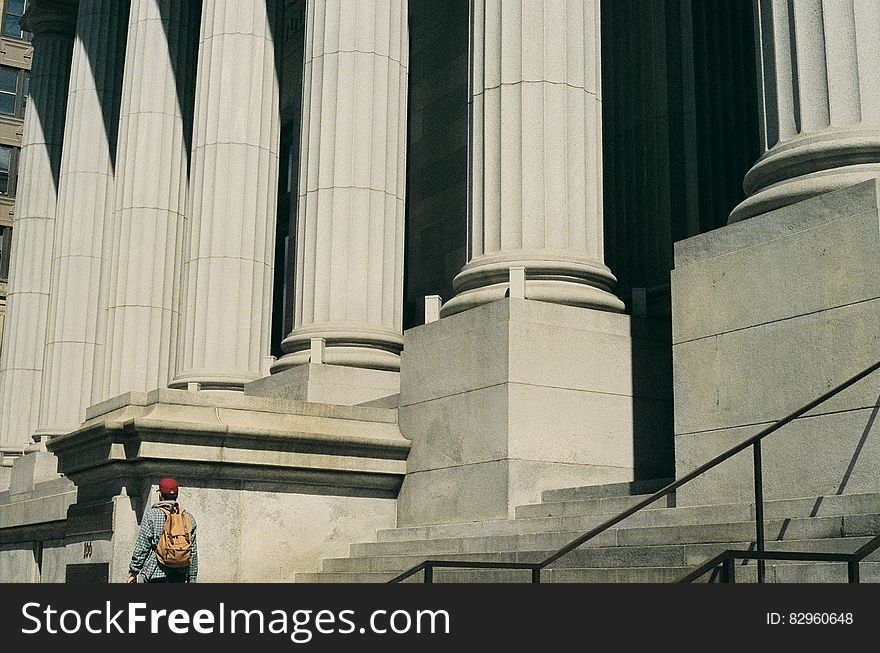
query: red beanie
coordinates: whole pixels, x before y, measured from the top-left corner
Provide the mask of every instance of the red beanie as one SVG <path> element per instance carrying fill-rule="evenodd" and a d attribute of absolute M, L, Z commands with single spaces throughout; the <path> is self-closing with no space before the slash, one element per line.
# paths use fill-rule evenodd
<path fill-rule="evenodd" d="M 177 495 L 179 488 L 177 481 L 172 478 L 164 478 L 159 481 L 158 488 L 159 486 L 159 492 L 163 495 Z"/>

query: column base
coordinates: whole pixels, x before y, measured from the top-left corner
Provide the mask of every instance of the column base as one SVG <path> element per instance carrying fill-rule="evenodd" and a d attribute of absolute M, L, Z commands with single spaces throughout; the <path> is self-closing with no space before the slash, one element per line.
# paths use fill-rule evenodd
<path fill-rule="evenodd" d="M 508 298 L 407 331 L 402 359 L 400 414 L 401 433 L 414 441 L 398 503 L 398 526 L 416 526 L 513 517 L 515 506 L 540 501 L 543 490 L 670 476 L 672 461 L 672 424 L 668 337 L 659 324 L 608 312 Z"/>
<path fill-rule="evenodd" d="M 731 224 L 827 193 L 843 189 L 880 176 L 880 130 L 852 130 L 848 131 L 832 131 L 800 137 L 774 148 L 761 157 L 747 174 L 743 186 L 749 197 L 733 210 L 728 220 Z"/>
<path fill-rule="evenodd" d="M 198 370 L 190 370 L 177 375 L 168 386 L 173 389 L 187 389 L 190 384 L 198 384 L 200 390 L 209 391 L 213 390 L 242 392 L 246 384 L 261 378 L 261 375 L 256 373 L 222 372 Z"/>
<path fill-rule="evenodd" d="M 475 258 L 462 269 L 453 282 L 457 294 L 441 308 L 441 317 L 447 317 L 509 296 L 509 271 L 511 267 L 523 267 L 526 271 L 526 298 L 537 301 L 614 312 L 624 312 L 625 304 L 611 292 L 617 280 L 607 266 L 595 260 L 566 253 L 543 250 L 532 252 L 523 250 L 510 253 L 493 254 Z"/>
<path fill-rule="evenodd" d="M 403 345 L 403 339 L 401 334 L 389 329 L 377 328 L 366 328 L 350 325 L 321 324 L 295 329 L 283 342 L 281 347 L 286 354 L 272 365 L 271 370 L 273 374 L 311 362 L 310 351 L 312 338 L 323 338 L 326 342 L 324 362 L 330 365 L 393 371 L 400 371 L 400 355 Z"/>

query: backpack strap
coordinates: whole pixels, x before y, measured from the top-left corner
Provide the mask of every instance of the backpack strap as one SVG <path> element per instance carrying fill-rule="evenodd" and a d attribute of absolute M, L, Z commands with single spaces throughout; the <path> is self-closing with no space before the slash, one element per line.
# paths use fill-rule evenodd
<path fill-rule="evenodd" d="M 185 511 L 181 509 L 181 514 L 186 530 L 186 535 L 187 539 L 191 544 L 192 540 L 192 521 L 190 515 Z"/>

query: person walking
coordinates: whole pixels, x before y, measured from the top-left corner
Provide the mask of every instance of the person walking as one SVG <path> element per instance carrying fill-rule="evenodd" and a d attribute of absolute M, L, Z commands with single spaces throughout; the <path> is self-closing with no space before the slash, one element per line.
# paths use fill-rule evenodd
<path fill-rule="evenodd" d="M 162 478 L 158 485 L 159 501 L 148 509 L 143 518 L 129 567 L 128 583 L 135 583 L 140 573 L 146 583 L 196 582 L 198 573 L 198 559 L 196 537 L 196 521 L 192 514 L 180 507 L 177 501 L 179 490 L 178 483 L 172 478 Z"/>

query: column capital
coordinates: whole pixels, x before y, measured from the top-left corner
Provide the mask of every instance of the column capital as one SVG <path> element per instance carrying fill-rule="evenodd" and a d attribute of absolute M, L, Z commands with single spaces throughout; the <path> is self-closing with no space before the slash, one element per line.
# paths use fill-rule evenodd
<path fill-rule="evenodd" d="M 73 36 L 76 30 L 78 4 L 78 0 L 32 0 L 20 21 L 22 28 L 38 36 L 43 34 L 54 33 Z"/>

